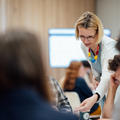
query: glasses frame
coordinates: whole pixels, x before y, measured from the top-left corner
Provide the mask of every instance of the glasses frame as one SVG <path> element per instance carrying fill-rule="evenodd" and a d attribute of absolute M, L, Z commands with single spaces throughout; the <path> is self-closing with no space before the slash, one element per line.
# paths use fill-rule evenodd
<path fill-rule="evenodd" d="M 89 42 L 90 41 L 94 40 L 97 34 L 97 33 L 96 31 L 95 35 L 85 36 L 81 35 L 79 36 L 80 40 L 84 41 L 86 38 Z"/>

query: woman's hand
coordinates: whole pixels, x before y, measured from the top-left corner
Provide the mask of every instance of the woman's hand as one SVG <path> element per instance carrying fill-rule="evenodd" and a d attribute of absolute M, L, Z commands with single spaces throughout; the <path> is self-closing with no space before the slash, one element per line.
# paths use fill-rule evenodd
<path fill-rule="evenodd" d="M 82 112 L 86 112 L 90 111 L 90 110 L 96 102 L 98 98 L 98 96 L 99 95 L 95 94 L 93 96 L 84 100 L 80 105 L 80 106 L 75 109 L 75 112 L 81 111 Z"/>

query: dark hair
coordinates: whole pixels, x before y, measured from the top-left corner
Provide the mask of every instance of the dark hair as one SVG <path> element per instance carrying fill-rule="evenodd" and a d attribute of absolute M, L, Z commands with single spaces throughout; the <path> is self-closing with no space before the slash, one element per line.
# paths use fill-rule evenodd
<path fill-rule="evenodd" d="M 86 60 L 82 60 L 84 61 L 81 61 L 84 67 L 87 68 L 91 68 L 91 67 L 88 61 Z"/>
<path fill-rule="evenodd" d="M 109 60 L 109 70 L 114 71 L 115 71 L 119 68 L 117 67 L 120 67 L 120 55 L 115 55 L 113 59 L 111 60 Z"/>
<path fill-rule="evenodd" d="M 34 34 L 24 30 L 10 30 L 8 31 L 7 31 L 3 34 L 0 35 L 0 92 L 3 93 L 8 90 L 13 89 L 11 88 L 28 87 L 33 88 L 38 91 L 41 96 L 47 100 L 50 101 L 50 97 L 48 81 L 44 68 L 42 60 L 42 56 L 40 44 L 36 35 L 34 35 Z"/>

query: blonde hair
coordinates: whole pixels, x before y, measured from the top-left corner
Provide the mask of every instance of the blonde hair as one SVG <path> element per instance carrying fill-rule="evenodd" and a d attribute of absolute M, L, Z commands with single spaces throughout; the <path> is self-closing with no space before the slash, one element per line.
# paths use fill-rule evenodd
<path fill-rule="evenodd" d="M 75 27 L 76 39 L 79 39 L 79 27 L 83 28 L 87 28 L 85 29 L 89 28 L 93 28 L 95 31 L 96 29 L 96 31 L 98 35 L 98 41 L 97 41 L 99 44 L 103 36 L 103 26 L 101 21 L 94 13 L 90 12 L 86 12 L 84 13 L 83 13 L 77 21 L 76 20 Z"/>

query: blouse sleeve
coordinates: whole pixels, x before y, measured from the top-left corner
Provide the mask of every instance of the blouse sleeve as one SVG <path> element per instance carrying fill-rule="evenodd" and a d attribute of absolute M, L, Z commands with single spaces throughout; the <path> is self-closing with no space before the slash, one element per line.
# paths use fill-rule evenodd
<path fill-rule="evenodd" d="M 116 42 L 114 41 L 116 40 L 112 40 L 111 43 L 110 41 L 108 45 L 107 43 L 103 50 L 101 54 L 101 58 L 102 72 L 101 80 L 96 90 L 96 92 L 100 95 L 100 99 L 102 99 L 106 92 L 107 92 L 109 84 L 110 77 L 112 72 L 108 70 L 108 65 L 109 59 L 113 59 L 113 58 L 117 53 L 118 55 L 118 52 L 115 47 Z"/>

